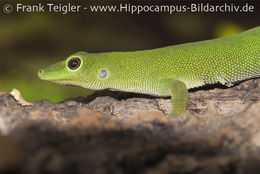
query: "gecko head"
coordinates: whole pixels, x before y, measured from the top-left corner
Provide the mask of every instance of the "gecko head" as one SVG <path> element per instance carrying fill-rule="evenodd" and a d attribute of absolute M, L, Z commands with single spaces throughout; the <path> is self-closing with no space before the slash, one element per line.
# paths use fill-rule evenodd
<path fill-rule="evenodd" d="M 89 53 L 83 52 L 78 52 L 68 57 L 66 60 L 56 63 L 38 71 L 38 75 L 40 79 L 49 81 L 60 84 L 66 85 L 83 86 L 82 83 L 84 81 L 84 77 L 86 73 L 86 68 L 83 67 L 86 65 L 86 55 Z"/>

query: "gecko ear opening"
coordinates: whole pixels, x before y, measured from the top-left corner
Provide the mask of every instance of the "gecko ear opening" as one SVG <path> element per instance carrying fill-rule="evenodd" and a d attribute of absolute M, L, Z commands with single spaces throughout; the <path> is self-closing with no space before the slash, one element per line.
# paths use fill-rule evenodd
<path fill-rule="evenodd" d="M 76 57 L 74 57 L 70 59 L 67 64 L 68 66 L 71 70 L 75 70 L 79 68 L 81 64 L 81 59 Z"/>
<path fill-rule="evenodd" d="M 99 73 L 98 77 L 101 79 L 105 79 L 107 76 L 107 70 L 101 70 Z"/>

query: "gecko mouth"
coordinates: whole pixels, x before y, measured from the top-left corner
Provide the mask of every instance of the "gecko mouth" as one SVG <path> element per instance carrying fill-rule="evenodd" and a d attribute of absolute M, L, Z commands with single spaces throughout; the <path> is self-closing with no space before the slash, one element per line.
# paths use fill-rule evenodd
<path fill-rule="evenodd" d="M 74 78 L 70 75 L 69 77 L 71 78 L 68 78 L 64 77 L 64 74 L 63 77 L 53 76 L 51 76 L 51 73 L 46 72 L 43 70 L 39 70 L 38 73 L 39 78 L 42 80 L 48 81 L 54 83 L 62 85 L 71 86 L 80 86 L 78 85 L 73 83 L 73 85 L 71 80 L 69 79 L 73 78 L 72 79 Z"/>
<path fill-rule="evenodd" d="M 66 81 L 66 78 L 62 77 L 63 78 L 56 77 L 52 77 L 48 76 L 48 73 L 45 73 L 44 70 L 39 70 L 38 72 L 38 76 L 41 80 L 45 80 L 50 81 L 57 83 L 61 82 Z"/>

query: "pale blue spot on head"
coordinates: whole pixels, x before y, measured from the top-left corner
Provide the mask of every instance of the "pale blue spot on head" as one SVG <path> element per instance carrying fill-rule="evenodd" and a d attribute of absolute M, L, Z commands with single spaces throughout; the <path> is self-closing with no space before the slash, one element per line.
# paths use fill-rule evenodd
<path fill-rule="evenodd" d="M 102 70 L 101 72 L 100 70 L 99 77 L 99 78 L 103 79 L 107 77 L 107 71 L 106 70 Z"/>

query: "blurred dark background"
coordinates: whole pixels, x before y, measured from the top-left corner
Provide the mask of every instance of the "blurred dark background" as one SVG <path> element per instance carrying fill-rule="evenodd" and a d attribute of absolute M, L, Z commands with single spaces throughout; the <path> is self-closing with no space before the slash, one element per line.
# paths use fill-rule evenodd
<path fill-rule="evenodd" d="M 63 60 L 70 55 L 78 51 L 96 52 L 125 51 L 149 49 L 161 47 L 188 42 L 210 39 L 243 31 L 260 25 L 260 1 L 209 1 L 212 3 L 223 3 L 227 2 L 236 5 L 244 5 L 247 3 L 254 6 L 254 12 L 242 12 L 238 13 L 224 12 L 209 13 L 203 12 L 194 13 L 188 12 L 170 14 L 165 12 L 155 13 L 142 13 L 140 14 L 99 12 L 97 13 L 86 11 L 82 11 L 78 13 L 69 13 L 65 15 L 53 12 L 31 13 L 27 13 L 15 12 L 16 8 L 11 14 L 6 14 L 3 10 L 4 5 L 9 4 L 15 6 L 16 3 L 20 3 L 34 5 L 39 3 L 46 4 L 47 1 L 24 0 L 22 1 L 7 1 L 1 0 L 0 5 L 1 10 L 0 25 L 0 91 L 10 91 L 13 87 L 21 91 L 25 99 L 31 101 L 46 99 L 57 102 L 69 97 L 88 95 L 92 91 L 77 87 L 60 86 L 39 80 L 37 74 L 38 69 L 42 68 L 58 61 Z M 65 4 L 69 3 L 86 6 L 91 5 L 115 5 L 120 3 L 139 4 L 165 4 L 174 5 L 189 4 L 192 2 L 182 1 L 130 1 L 108 0 L 98 1 L 94 0 L 76 1 L 56 1 L 55 4 Z M 207 2 L 203 0 L 199 1 L 191 1 L 195 3 Z M 55 3 L 52 0 L 47 2 Z"/>

